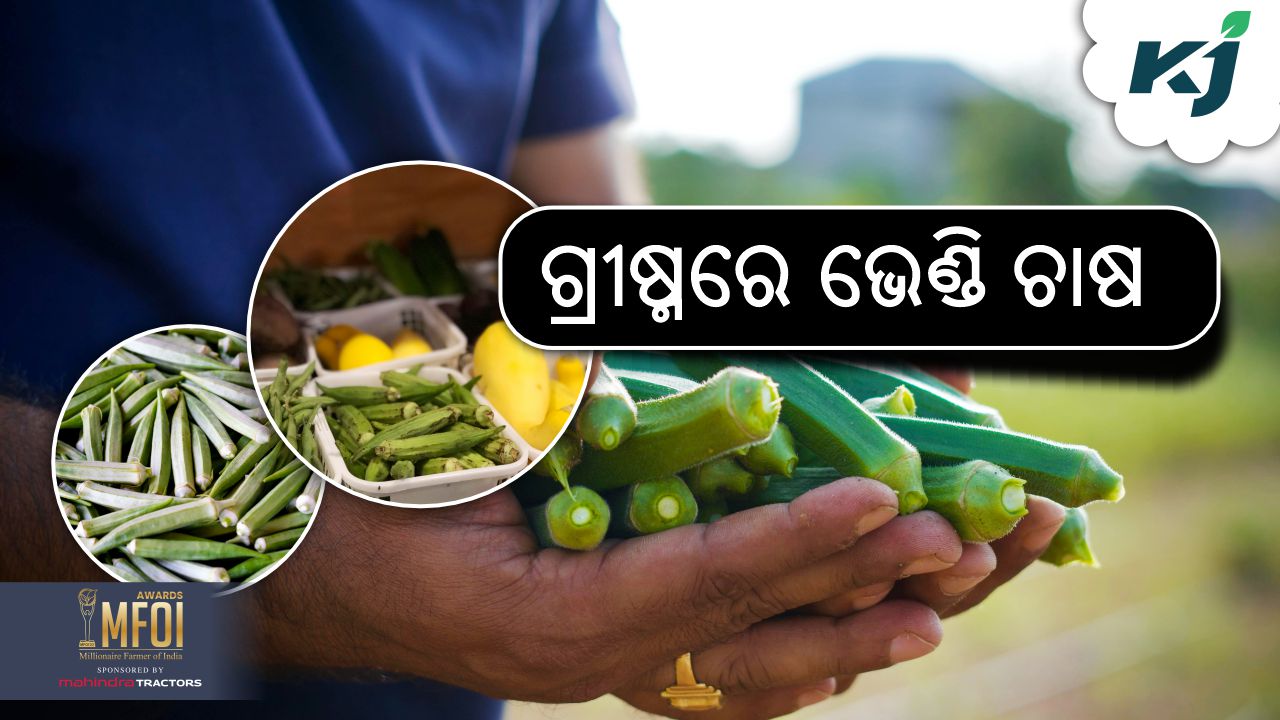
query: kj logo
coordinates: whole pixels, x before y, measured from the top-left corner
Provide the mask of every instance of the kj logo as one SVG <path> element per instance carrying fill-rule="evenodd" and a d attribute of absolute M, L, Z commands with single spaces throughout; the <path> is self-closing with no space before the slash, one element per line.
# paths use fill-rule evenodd
<path fill-rule="evenodd" d="M 1085 58 L 1084 77 L 1089 90 L 1101 99 L 1115 104 L 1116 128 L 1130 142 L 1145 147 L 1167 142 L 1175 154 L 1188 162 L 1203 163 L 1217 158 L 1230 142 L 1249 147 L 1267 142 L 1280 127 L 1280 7 L 1268 1 L 1260 12 L 1202 0 L 1088 0 L 1084 10 L 1085 29 L 1096 43 Z"/>

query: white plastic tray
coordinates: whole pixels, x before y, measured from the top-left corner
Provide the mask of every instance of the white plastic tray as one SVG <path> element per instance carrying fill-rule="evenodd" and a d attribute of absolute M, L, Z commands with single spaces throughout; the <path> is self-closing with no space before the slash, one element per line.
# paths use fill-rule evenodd
<path fill-rule="evenodd" d="M 463 500 L 500 484 L 524 468 L 529 462 L 529 446 L 495 410 L 495 424 L 506 426 L 503 436 L 515 442 L 521 451 L 517 460 L 509 464 L 379 482 L 369 482 L 357 477 L 348 470 L 324 413 L 317 413 L 315 431 L 329 478 L 363 494 L 409 504 L 435 504 Z M 361 370 L 330 375 L 321 379 L 326 386 L 381 385 L 379 371 Z M 446 382 L 450 377 L 464 384 L 468 378 L 456 370 L 440 367 L 424 367 L 417 374 L 424 379 L 434 383 Z M 475 393 L 478 401 L 488 404 L 481 393 Z"/>
<path fill-rule="evenodd" d="M 311 269 L 321 274 L 348 280 L 364 275 L 372 277 L 391 299 L 402 295 L 397 288 L 371 266 L 355 267 L 347 267 L 317 268 Z M 305 325 L 317 317 L 326 313 L 339 311 L 303 311 L 295 308 L 287 295 L 276 281 L 272 279 L 267 279 L 266 286 L 268 293 L 284 306 L 299 322 Z M 385 302 L 386 298 L 362 305 L 350 309 L 357 309 L 381 302 Z"/>
<path fill-rule="evenodd" d="M 460 357 L 466 350 L 467 340 L 461 329 L 440 310 L 437 299 L 404 296 L 349 309 L 317 313 L 308 321 L 307 340 L 309 351 L 314 355 L 314 337 L 333 325 L 346 324 L 390 342 L 402 328 L 408 327 L 424 337 L 433 348 L 432 352 L 377 363 L 346 371 L 341 371 L 324 368 L 322 363 L 317 363 L 317 375 L 326 378 L 362 373 L 401 369 L 417 365 L 456 367 Z"/>

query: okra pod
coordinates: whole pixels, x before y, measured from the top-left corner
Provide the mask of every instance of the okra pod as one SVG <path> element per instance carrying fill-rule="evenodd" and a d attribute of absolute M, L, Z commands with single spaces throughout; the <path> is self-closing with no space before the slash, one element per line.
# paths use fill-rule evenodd
<path fill-rule="evenodd" d="M 294 545 L 306 529 L 299 527 L 260 537 L 254 541 L 254 550 L 260 553 L 274 552 L 289 549 Z"/>
<path fill-rule="evenodd" d="M 151 369 L 156 366 L 151 363 L 133 363 L 129 364 L 107 365 L 96 369 L 88 373 L 74 391 L 72 395 L 78 395 L 90 389 L 104 384 L 113 385 L 131 372 Z"/>
<path fill-rule="evenodd" d="M 285 556 L 288 550 L 273 552 L 247 559 L 229 568 L 227 572 L 230 580 L 241 580 L 249 577 L 261 570 L 268 567 Z"/>
<path fill-rule="evenodd" d="M 428 411 L 406 421 L 376 433 L 368 441 L 364 442 L 353 456 L 354 460 L 360 460 L 373 452 L 385 442 L 410 438 L 433 433 L 457 421 L 459 417 L 457 408 L 446 407 Z"/>
<path fill-rule="evenodd" d="M 166 494 L 168 490 L 172 467 L 171 460 L 171 432 L 169 426 L 169 418 L 164 403 L 163 397 L 158 396 L 154 402 L 155 407 L 153 411 L 155 418 L 152 425 L 150 468 L 151 480 L 147 490 L 154 494 Z"/>
<path fill-rule="evenodd" d="M 173 498 L 168 496 L 134 491 L 102 484 L 92 481 L 82 481 L 77 484 L 76 491 L 79 496 L 97 505 L 114 509 L 130 509 L 150 505 L 163 500 L 178 502 Z"/>
<path fill-rule="evenodd" d="M 401 401 L 399 402 L 362 406 L 357 410 L 371 422 L 399 423 L 421 414 L 421 408 L 417 403 L 410 401 Z"/>
<path fill-rule="evenodd" d="M 457 472 L 468 468 L 457 458 L 453 457 L 436 457 L 423 460 L 418 465 L 420 475 L 430 475 L 451 472 Z"/>
<path fill-rule="evenodd" d="M 125 461 L 132 463 L 141 463 L 144 457 L 149 461 L 150 459 L 149 451 L 156 408 L 154 402 L 139 415 L 140 421 L 134 434 Z"/>
<path fill-rule="evenodd" d="M 809 358 L 810 364 L 853 397 L 863 399 L 886 395 L 893 392 L 899 386 L 904 386 L 911 392 L 918 416 L 998 428 L 1005 427 L 999 411 L 975 401 L 933 377 L 908 368 L 870 368 L 842 360 L 827 358 Z"/>
<path fill-rule="evenodd" d="M 309 479 L 301 492 L 291 501 L 298 512 L 304 515 L 312 515 L 319 503 L 321 494 L 323 490 L 324 480 L 320 475 L 313 474 Z"/>
<path fill-rule="evenodd" d="M 576 550 L 591 550 L 598 546 L 604 538 L 609 527 L 611 514 L 608 503 L 592 489 L 584 486 L 574 486 L 569 490 L 561 490 L 544 504 L 525 510 L 530 524 L 541 546 L 550 548 L 555 547 Z"/>
<path fill-rule="evenodd" d="M 602 491 L 613 489 L 644 480 L 666 477 L 733 451 L 765 440 L 773 431 L 783 404 L 775 383 L 760 373 L 742 368 L 727 368 L 692 391 L 637 404 L 637 427 L 626 442 L 608 452 L 585 448 L 582 460 L 574 472 L 574 482 Z"/>
<path fill-rule="evenodd" d="M 738 463 L 749 472 L 757 476 L 778 475 L 790 477 L 798 463 L 793 434 L 785 423 L 779 422 L 772 433 L 766 441 L 749 447 L 744 454 L 737 458 Z"/>
<path fill-rule="evenodd" d="M 602 365 L 595 380 L 581 404 L 576 417 L 576 427 L 584 442 L 599 450 L 608 451 L 615 449 L 630 437 L 637 425 L 637 408 L 625 387 L 614 377 L 607 367 Z"/>
<path fill-rule="evenodd" d="M 261 554 L 252 549 L 236 544 L 204 539 L 176 540 L 149 538 L 135 538 L 127 544 L 126 551 L 133 556 L 157 560 L 177 560 L 202 561 L 257 557 Z"/>
<path fill-rule="evenodd" d="M 142 364 L 142 359 L 122 348 L 117 348 L 108 355 L 107 362 L 114 365 L 131 364 Z M 163 373 L 154 367 L 143 371 L 144 382 L 158 380 L 164 377 Z M 127 394 L 122 393 L 126 398 Z"/>
<path fill-rule="evenodd" d="M 250 539 L 255 540 L 260 537 L 291 529 L 305 527 L 311 517 L 306 513 L 299 511 L 277 516 L 262 526 Z M 319 479 L 314 474 L 311 479 Z"/>
<path fill-rule="evenodd" d="M 1057 566 L 1063 566 L 1074 563 L 1079 563 L 1091 567 L 1100 567 L 1090 545 L 1087 512 L 1082 508 L 1068 508 L 1064 522 L 1051 540 L 1050 544 L 1039 559 Z"/>
<path fill-rule="evenodd" d="M 233 458 L 224 465 L 221 472 L 207 492 L 209 496 L 216 498 L 228 490 L 258 464 L 278 442 L 277 438 L 274 442 L 267 442 L 259 443 L 250 440 Z"/>
<path fill-rule="evenodd" d="M 153 402 L 162 390 L 174 387 L 183 379 L 179 376 L 170 376 L 147 383 L 131 394 L 122 402 L 122 408 L 127 419 L 131 419 Z"/>
<path fill-rule="evenodd" d="M 231 460 L 236 455 L 236 446 L 226 428 L 213 412 L 197 397 L 193 395 L 187 395 L 188 413 L 210 442 L 212 448 L 224 460 Z"/>
<path fill-rule="evenodd" d="M 219 524 L 225 527 L 235 527 L 241 517 L 257 500 L 264 484 L 264 480 L 273 470 L 278 458 L 283 451 L 283 446 L 276 440 L 269 452 L 235 488 L 219 513 Z"/>
<path fill-rule="evenodd" d="M 190 502 L 169 506 L 126 521 L 102 536 L 92 549 L 93 555 L 100 555 L 109 550 L 126 544 L 137 537 L 155 535 L 188 527 L 214 522 L 217 517 L 217 506 L 211 498 L 201 498 Z"/>
<path fill-rule="evenodd" d="M 725 456 L 705 462 L 687 471 L 684 475 L 690 489 L 699 500 L 710 500 L 716 497 L 744 496 L 751 492 L 755 485 L 756 476 L 741 466 L 733 456 Z"/>
<path fill-rule="evenodd" d="M 202 372 L 182 371 L 181 375 L 195 385 L 242 408 L 259 408 L 259 403 L 257 395 L 253 390 L 206 374 Z"/>
<path fill-rule="evenodd" d="M 68 443 L 59 439 L 56 444 L 56 455 L 58 459 L 79 460 L 86 460 L 84 454 Z"/>
<path fill-rule="evenodd" d="M 409 460 L 397 460 L 391 467 L 389 471 L 389 477 L 393 480 L 400 480 L 409 478 L 414 476 L 416 471 L 413 461 Z"/>
<path fill-rule="evenodd" d="M 172 473 L 174 485 L 174 496 L 179 497 L 193 497 L 196 491 L 190 422 L 185 401 L 180 399 L 170 422 L 171 426 L 170 442 Z"/>
<path fill-rule="evenodd" d="M 95 405 L 89 405 L 81 411 L 80 415 L 82 427 L 82 438 L 85 456 L 90 461 L 104 461 L 104 441 L 102 423 L 102 411 Z"/>
<path fill-rule="evenodd" d="M 213 413 L 223 424 L 256 442 L 263 443 L 271 439 L 272 435 L 271 430 L 225 400 L 192 383 L 182 383 L 182 389 L 195 394 Z"/>
<path fill-rule="evenodd" d="M 465 422 L 484 428 L 493 427 L 496 421 L 496 417 L 492 408 L 482 404 L 464 404 L 456 403 L 448 406 L 456 408 L 459 412 L 459 420 Z"/>
<path fill-rule="evenodd" d="M 136 556 L 131 556 L 130 559 L 134 566 L 152 582 L 185 582 L 184 579 L 162 567 L 147 558 Z"/>
<path fill-rule="evenodd" d="M 565 432 L 558 441 L 548 449 L 531 470 L 536 474 L 556 480 L 564 491 L 570 491 L 569 478 L 570 472 L 581 460 L 583 452 L 583 441 L 575 430 L 570 429 Z"/>
<path fill-rule="evenodd" d="M 103 535 L 109 532 L 125 522 L 168 506 L 174 501 L 170 498 L 162 497 L 157 501 L 129 508 L 113 511 L 88 520 L 84 520 L 76 527 L 75 534 L 81 537 L 95 537 Z"/>
<path fill-rule="evenodd" d="M 392 387 L 375 386 L 345 386 L 327 387 L 321 384 L 319 388 L 324 395 L 331 397 L 341 403 L 359 408 L 367 406 L 395 402 L 401 399 L 399 391 Z"/>
<path fill-rule="evenodd" d="M 217 348 L 222 353 L 233 355 L 247 351 L 246 342 L 241 338 L 230 335 L 224 335 L 217 340 Z"/>
<path fill-rule="evenodd" d="M 124 425 L 123 414 L 114 389 L 109 392 L 109 406 L 107 422 L 104 438 L 104 459 L 109 462 L 117 462 L 122 461 Z"/>
<path fill-rule="evenodd" d="M 520 448 L 510 439 L 503 437 L 496 437 L 477 445 L 474 449 L 487 459 L 498 465 L 506 465 L 516 462 L 520 456 Z"/>
<path fill-rule="evenodd" d="M 678 475 L 652 480 L 643 481 L 605 494 L 611 510 L 610 536 L 629 537 L 648 534 L 692 523 L 698 518 L 698 503 L 687 484 Z"/>
<path fill-rule="evenodd" d="M 113 572 L 121 581 L 128 582 L 147 582 L 148 578 L 142 573 L 126 558 L 121 557 L 112 559 L 112 568 Z"/>
<path fill-rule="evenodd" d="M 916 416 L 916 407 L 914 397 L 910 390 L 904 385 L 900 385 L 892 392 L 883 396 L 863 400 L 861 404 L 869 412 L 897 415 Z"/>
<path fill-rule="evenodd" d="M 124 348 L 157 364 L 177 369 L 217 370 L 236 369 L 219 359 L 202 354 L 193 350 L 179 342 L 156 335 L 149 335 L 131 339 L 123 344 Z"/>
<path fill-rule="evenodd" d="M 158 564 L 182 577 L 192 581 L 225 583 L 231 581 L 227 570 L 221 567 L 206 565 L 198 562 L 183 560 L 158 560 Z"/>
<path fill-rule="evenodd" d="M 387 479 L 389 472 L 389 465 L 383 458 L 375 457 L 368 462 L 363 477 L 364 480 L 370 482 L 381 482 Z"/>
<path fill-rule="evenodd" d="M 1106 464 L 1096 451 L 1084 446 L 1064 444 L 1008 430 L 912 417 L 881 415 L 880 419 L 889 427 L 915 446 L 930 464 L 951 464 L 984 458 L 1026 481 L 1026 493 L 1043 496 L 1069 507 L 1076 507 L 1096 500 L 1117 501 L 1124 495 L 1123 478 Z"/>
<path fill-rule="evenodd" d="M 273 486 L 248 512 L 244 514 L 236 525 L 237 536 L 248 538 L 259 528 L 280 512 L 293 496 L 297 494 L 311 474 L 310 470 L 304 467 L 296 471 L 291 475 Z"/>
<path fill-rule="evenodd" d="M 473 450 L 469 450 L 458 455 L 457 458 L 464 468 L 468 469 L 472 469 L 484 467 L 491 467 L 495 465 L 494 461 Z"/>
<path fill-rule="evenodd" d="M 61 479 L 75 481 L 90 481 L 129 486 L 139 486 L 146 480 L 147 472 L 145 467 L 138 463 L 126 463 L 85 460 L 81 461 L 73 460 L 55 459 L 55 476 Z"/>
<path fill-rule="evenodd" d="M 502 427 L 485 429 L 457 429 L 444 432 L 401 439 L 384 441 L 377 446 L 376 452 L 379 457 L 414 460 L 452 455 L 470 449 L 478 444 L 496 436 L 502 431 Z"/>
<path fill-rule="evenodd" d="M 195 424 L 191 424 L 189 430 L 192 442 L 192 456 L 195 486 L 201 491 L 205 491 L 212 483 L 214 477 L 212 452 L 205 434 Z"/>
<path fill-rule="evenodd" d="M 937 512 L 949 521 L 964 542 L 989 542 L 1007 535 L 1027 512 L 1023 480 L 1013 477 L 1003 468 L 986 461 L 975 460 L 960 465 L 925 467 L 923 474 L 925 491 L 928 497 L 927 509 Z"/>
<path fill-rule="evenodd" d="M 431 383 L 414 374 L 397 371 L 385 371 L 380 374 L 380 378 L 384 385 L 397 391 L 399 398 L 419 402 L 434 398 L 450 388 L 450 383 Z"/>

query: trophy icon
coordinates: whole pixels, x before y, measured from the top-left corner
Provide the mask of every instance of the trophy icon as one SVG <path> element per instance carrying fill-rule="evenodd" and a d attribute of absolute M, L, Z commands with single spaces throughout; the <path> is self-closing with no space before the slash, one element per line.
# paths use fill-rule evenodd
<path fill-rule="evenodd" d="M 96 589 L 85 588 L 78 591 L 78 600 L 82 617 L 84 624 L 84 639 L 79 642 L 79 648 L 96 648 L 96 643 L 89 636 L 89 624 L 90 620 L 96 611 Z"/>

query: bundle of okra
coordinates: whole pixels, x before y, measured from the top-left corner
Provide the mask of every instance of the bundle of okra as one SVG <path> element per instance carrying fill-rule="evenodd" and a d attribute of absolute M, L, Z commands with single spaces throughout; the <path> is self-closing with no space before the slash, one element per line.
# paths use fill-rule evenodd
<path fill-rule="evenodd" d="M 239 368 L 245 345 L 244 337 L 204 328 L 185 328 L 134 338 L 111 352 L 77 387 L 60 422 L 54 463 L 61 506 L 78 540 L 122 581 L 166 581 L 251 582 L 270 571 L 303 534 L 321 498 L 323 482 L 287 451 L 267 424 L 248 371 Z"/>
<path fill-rule="evenodd" d="M 293 408 L 304 407 L 310 413 L 321 407 L 343 461 L 351 474 L 373 483 L 512 463 L 520 458 L 520 448 L 511 440 L 501 435 L 506 426 L 497 426 L 492 408 L 480 402 L 471 391 L 479 377 L 462 384 L 452 379 L 444 383 L 432 383 L 419 376 L 420 367 L 380 373 L 381 386 L 319 386 L 321 396 L 301 397 L 301 391 L 310 373 L 286 378 L 283 367 L 265 394 L 271 412 L 284 427 L 291 445 L 296 435 Z M 299 451 L 316 467 L 321 467 L 309 422 L 301 433 Z"/>
<path fill-rule="evenodd" d="M 902 515 L 928 508 L 947 518 L 963 541 L 988 542 L 1008 534 L 1026 512 L 1027 494 L 1039 495 L 1068 507 L 1068 518 L 1042 559 L 1057 564 L 1096 564 L 1087 539 L 1087 519 L 1081 506 L 1093 501 L 1118 501 L 1123 495 L 1122 478 L 1091 448 L 1065 444 L 1008 430 L 998 412 L 971 399 L 924 372 L 911 368 L 873 368 L 839 360 L 769 355 L 613 352 L 580 406 L 573 431 L 566 433 L 515 489 L 543 546 L 588 550 L 607 537 L 626 537 L 651 533 L 769 503 L 789 502 L 807 491 L 844 476 L 876 479 L 896 491 Z"/>

